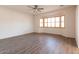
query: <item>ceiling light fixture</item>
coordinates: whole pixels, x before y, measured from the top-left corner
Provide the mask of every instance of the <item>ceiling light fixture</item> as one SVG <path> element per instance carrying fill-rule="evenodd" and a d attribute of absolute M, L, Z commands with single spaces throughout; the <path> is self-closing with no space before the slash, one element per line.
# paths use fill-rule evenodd
<path fill-rule="evenodd" d="M 37 5 L 33 5 L 35 6 L 26 6 L 32 9 L 33 10 L 33 14 L 36 15 L 40 14 L 41 11 L 45 9 L 43 8 L 39 8 L 39 6 Z"/>

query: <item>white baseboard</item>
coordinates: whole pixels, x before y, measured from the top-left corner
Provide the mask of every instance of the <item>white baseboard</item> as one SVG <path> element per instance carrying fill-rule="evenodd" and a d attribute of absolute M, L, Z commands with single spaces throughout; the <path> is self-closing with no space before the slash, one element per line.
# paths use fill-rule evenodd
<path fill-rule="evenodd" d="M 0 37 L 0 41 L 2 39 L 12 38 L 10 37 L 16 37 L 22 35 L 33 33 L 34 32 L 30 32 L 26 33 L 19 34 L 13 35 L 11 35 L 3 37 Z"/>

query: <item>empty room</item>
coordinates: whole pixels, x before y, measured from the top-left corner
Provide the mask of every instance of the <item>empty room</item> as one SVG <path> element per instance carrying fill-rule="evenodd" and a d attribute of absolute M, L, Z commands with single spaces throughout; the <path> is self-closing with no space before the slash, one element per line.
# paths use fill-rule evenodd
<path fill-rule="evenodd" d="M 76 28 L 79 28 L 77 25 L 79 24 L 79 6 L 73 5 L 0 5 L 0 54 L 78 54 L 79 52 L 79 39 L 78 35 L 79 30 Z"/>

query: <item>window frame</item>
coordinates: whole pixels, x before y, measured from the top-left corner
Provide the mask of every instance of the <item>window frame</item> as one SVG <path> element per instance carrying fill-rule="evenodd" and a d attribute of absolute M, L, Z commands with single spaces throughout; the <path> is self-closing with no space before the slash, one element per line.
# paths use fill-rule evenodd
<path fill-rule="evenodd" d="M 56 20 L 55 23 L 55 27 L 48 27 L 48 18 L 54 18 L 52 17 L 45 17 L 47 18 L 47 22 L 44 22 L 44 19 L 46 18 L 40 18 L 43 19 L 43 27 L 39 27 L 42 28 L 65 28 L 65 16 L 63 15 L 61 16 L 57 16 L 53 17 L 56 19 L 56 17 L 59 17 L 60 18 L 60 22 L 59 27 L 56 27 Z M 64 27 L 61 27 L 61 17 L 64 16 Z M 45 27 L 45 23 L 47 23 L 47 27 Z M 52 22 L 51 21 L 51 23 L 52 23 Z"/>

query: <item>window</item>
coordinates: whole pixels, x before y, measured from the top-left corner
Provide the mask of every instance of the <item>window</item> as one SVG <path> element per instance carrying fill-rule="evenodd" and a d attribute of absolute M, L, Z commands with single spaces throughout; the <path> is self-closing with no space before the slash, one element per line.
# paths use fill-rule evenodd
<path fill-rule="evenodd" d="M 64 16 L 61 16 L 61 27 L 64 27 Z"/>
<path fill-rule="evenodd" d="M 40 19 L 40 27 L 43 27 L 43 19 Z"/>
<path fill-rule="evenodd" d="M 48 19 L 46 17 L 44 20 L 44 27 L 45 27 L 49 26 L 47 25 L 48 23 Z"/>
<path fill-rule="evenodd" d="M 40 27 L 55 27 L 59 28 L 59 27 L 63 28 L 64 26 L 64 16 L 59 16 L 61 17 L 56 17 L 48 18 L 40 19 Z"/>
<path fill-rule="evenodd" d="M 56 20 L 56 26 L 54 27 L 60 27 L 60 17 L 56 17 L 55 20 L 56 18 L 55 22 Z"/>
<path fill-rule="evenodd" d="M 52 27 L 55 27 L 55 18 L 53 16 L 52 21 Z"/>

